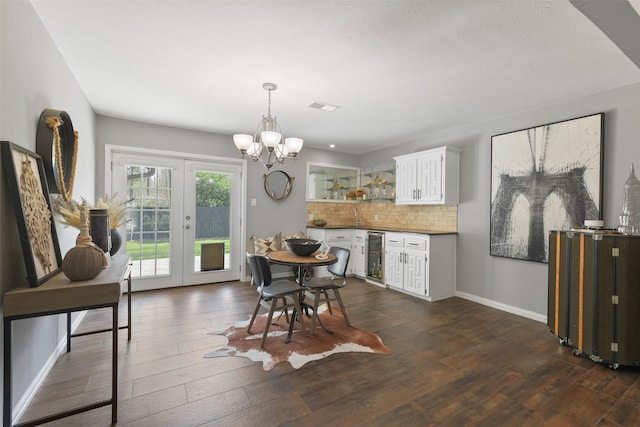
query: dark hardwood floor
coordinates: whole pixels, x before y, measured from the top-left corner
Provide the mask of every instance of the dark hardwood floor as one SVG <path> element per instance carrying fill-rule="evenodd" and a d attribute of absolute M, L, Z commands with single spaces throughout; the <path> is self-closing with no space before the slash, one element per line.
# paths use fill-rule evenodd
<path fill-rule="evenodd" d="M 570 348 L 561 346 L 544 324 L 456 298 L 430 303 L 352 279 L 342 293 L 354 326 L 378 333 L 393 354 L 342 353 L 312 362 L 295 371 L 289 364 L 278 364 L 271 372 L 263 372 L 262 365 L 243 358 L 204 359 L 203 354 L 225 344 L 206 332 L 221 329 L 250 316 L 258 295 L 248 283 L 234 282 L 137 293 L 133 295 L 133 341 L 126 341 L 126 331 L 120 331 L 119 384 L 119 426 L 314 426 L 319 425 L 416 426 L 434 425 L 441 426 L 640 426 L 640 368 L 619 367 L 618 371 L 573 355 Z M 73 338 L 72 351 L 61 356 L 24 416 L 23 421 L 110 396 L 110 333 Z M 110 426 L 111 407 L 104 407 L 48 424 L 58 426 Z M 110 323 L 110 311 L 90 311 L 79 329 L 87 330 Z M 121 322 L 126 322 L 126 298 L 121 305 Z"/>

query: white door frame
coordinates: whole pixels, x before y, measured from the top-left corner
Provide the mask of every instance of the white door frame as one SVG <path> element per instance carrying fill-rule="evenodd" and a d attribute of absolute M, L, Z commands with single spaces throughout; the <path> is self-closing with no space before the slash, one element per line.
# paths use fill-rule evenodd
<path fill-rule="evenodd" d="M 246 276 L 246 267 L 243 256 L 246 251 L 246 225 L 247 175 L 247 162 L 243 159 L 231 158 L 190 153 L 126 146 L 110 144 L 105 144 L 105 162 L 104 166 L 105 174 L 104 188 L 105 194 L 112 192 L 112 162 L 113 154 L 116 153 L 135 155 L 149 155 L 157 157 L 165 157 L 169 159 L 176 159 L 194 161 L 209 161 L 219 163 L 226 163 L 232 165 L 241 165 L 242 169 L 241 176 L 241 189 L 240 212 L 241 218 L 239 242 L 233 242 L 240 247 L 240 255 L 239 276 L 242 281 Z"/>
<path fill-rule="evenodd" d="M 240 252 L 236 251 L 236 245 L 241 237 L 241 224 L 242 216 L 237 212 L 243 198 L 241 192 L 241 172 L 237 164 L 227 162 L 223 164 L 219 162 L 205 161 L 198 159 L 197 161 L 189 160 L 184 160 L 185 182 L 184 188 L 183 219 L 188 222 L 185 226 L 183 249 L 183 285 L 197 284 L 235 280 L 239 279 L 242 271 L 237 269 L 244 260 L 242 249 L 240 246 Z M 231 225 L 230 230 L 231 248 L 232 252 L 230 257 L 231 264 L 227 269 L 195 272 L 195 248 L 196 238 L 195 233 L 196 227 L 191 221 L 196 219 L 196 212 L 190 209 L 195 208 L 196 190 L 195 170 L 202 170 L 230 174 L 233 178 L 231 188 L 232 192 L 231 197 L 232 202 L 230 216 Z M 239 256 L 234 257 L 233 252 Z"/>

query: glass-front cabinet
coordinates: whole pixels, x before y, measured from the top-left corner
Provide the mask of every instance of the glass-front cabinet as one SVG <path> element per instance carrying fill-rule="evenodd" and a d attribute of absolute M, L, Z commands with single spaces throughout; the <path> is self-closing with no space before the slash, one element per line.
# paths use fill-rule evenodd
<path fill-rule="evenodd" d="M 311 162 L 307 162 L 307 186 L 306 201 L 313 201 L 381 202 L 394 202 L 396 195 L 396 176 L 395 163 L 391 162 L 381 167 L 366 167 L 362 169 L 355 167 L 343 166 Z"/>
<path fill-rule="evenodd" d="M 362 199 L 364 201 L 378 202 L 387 201 L 393 202 L 395 198 L 395 182 L 395 167 L 393 163 L 384 168 L 364 168 L 362 171 L 362 175 L 361 182 L 364 193 Z"/>
<path fill-rule="evenodd" d="M 356 167 L 344 166 L 312 162 L 307 162 L 307 186 L 306 201 L 357 201 L 355 195 L 360 185 L 360 169 Z"/>

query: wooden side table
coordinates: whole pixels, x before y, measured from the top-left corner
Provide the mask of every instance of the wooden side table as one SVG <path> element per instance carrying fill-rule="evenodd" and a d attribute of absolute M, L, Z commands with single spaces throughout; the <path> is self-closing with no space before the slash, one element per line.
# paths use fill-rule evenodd
<path fill-rule="evenodd" d="M 128 328 L 128 339 L 131 340 L 131 263 L 129 254 L 122 253 L 112 257 L 109 266 L 94 279 L 85 281 L 71 281 L 61 272 L 38 287 L 30 288 L 25 286 L 10 290 L 3 295 L 4 339 L 3 426 L 13 426 L 12 421 L 12 324 L 14 320 L 67 313 L 67 352 L 71 349 L 70 337 L 112 331 L 112 398 L 16 425 L 18 427 L 34 426 L 108 405 L 112 405 L 112 423 L 117 423 L 117 377 L 118 329 Z M 112 328 L 71 335 L 70 320 L 72 312 L 95 309 L 112 307 Z M 120 282 L 127 280 L 128 290 L 128 325 L 118 328 L 118 307 L 121 294 Z"/>

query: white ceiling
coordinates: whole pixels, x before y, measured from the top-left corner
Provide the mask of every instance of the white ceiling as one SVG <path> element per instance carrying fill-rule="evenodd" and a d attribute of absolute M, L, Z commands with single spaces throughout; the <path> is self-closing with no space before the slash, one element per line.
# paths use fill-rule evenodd
<path fill-rule="evenodd" d="M 314 1 L 112 0 L 31 0 L 35 8 L 96 112 L 101 115 L 225 134 L 252 133 L 267 108 L 267 92 L 262 89 L 262 82 L 274 82 L 280 87 L 272 95 L 272 114 L 276 115 L 285 135 L 303 137 L 306 145 L 326 149 L 331 142 L 341 152 L 364 153 L 404 142 L 436 130 L 474 123 L 640 82 L 640 69 L 607 36 L 567 0 Z M 306 107 L 315 100 L 341 106 L 333 113 Z"/>

